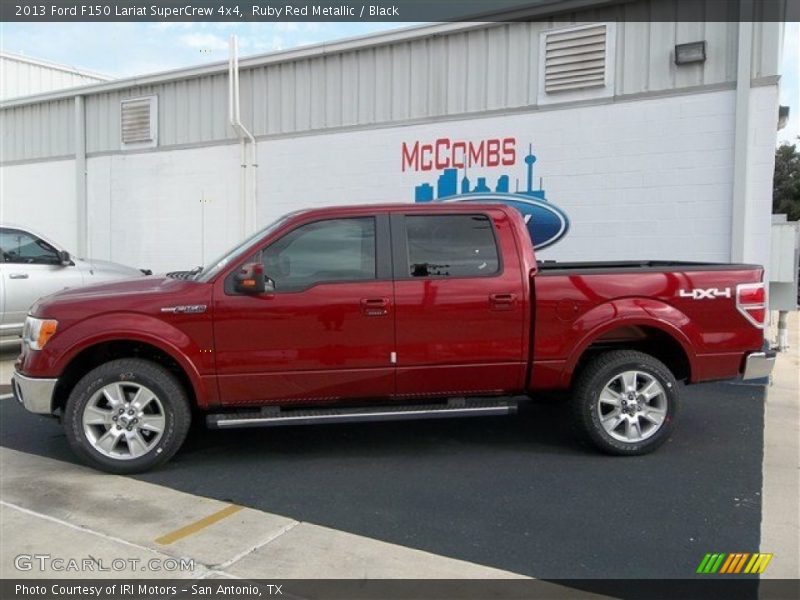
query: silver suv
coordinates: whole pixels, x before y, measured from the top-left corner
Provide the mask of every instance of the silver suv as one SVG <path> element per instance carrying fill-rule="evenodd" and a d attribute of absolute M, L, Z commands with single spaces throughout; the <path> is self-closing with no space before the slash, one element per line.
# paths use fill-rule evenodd
<path fill-rule="evenodd" d="M 64 289 L 121 279 L 150 275 L 149 271 L 132 268 L 106 261 L 76 258 L 51 241 L 27 228 L 10 225 L 0 225 L 0 249 L 2 253 L 0 264 L 0 346 L 19 343 L 23 325 L 28 310 L 37 299 Z"/>

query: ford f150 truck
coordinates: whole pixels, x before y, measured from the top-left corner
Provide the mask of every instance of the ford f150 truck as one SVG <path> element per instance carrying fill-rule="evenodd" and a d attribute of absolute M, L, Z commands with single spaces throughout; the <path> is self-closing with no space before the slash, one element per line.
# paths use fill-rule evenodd
<path fill-rule="evenodd" d="M 24 326 L 24 346 L 13 376 L 13 393 L 30 412 L 60 415 L 71 447 L 90 465 L 116 473 L 140 472 L 167 461 L 182 445 L 194 413 L 204 414 L 208 426 L 219 428 L 514 413 L 517 397 L 545 390 L 567 390 L 576 431 L 604 452 L 625 455 L 648 453 L 667 440 L 678 412 L 681 384 L 738 377 L 759 378 L 770 374 L 775 355 L 762 346 L 766 311 L 763 271 L 759 266 L 664 262 L 537 264 L 525 221 L 515 209 L 501 204 L 444 203 L 435 205 L 389 205 L 328 208 L 290 213 L 202 269 L 59 292 L 35 303 Z"/>

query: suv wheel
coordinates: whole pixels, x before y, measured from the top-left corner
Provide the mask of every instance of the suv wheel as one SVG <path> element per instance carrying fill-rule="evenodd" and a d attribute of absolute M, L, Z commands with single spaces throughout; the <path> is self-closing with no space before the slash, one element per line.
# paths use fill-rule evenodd
<path fill-rule="evenodd" d="M 64 417 L 66 435 L 72 449 L 89 465 L 111 473 L 126 474 L 145 471 L 165 462 L 180 448 L 187 434 L 191 420 L 191 414 L 185 390 L 172 374 L 162 366 L 142 359 L 121 359 L 108 362 L 92 370 L 75 385 L 67 401 Z"/>
<path fill-rule="evenodd" d="M 578 376 L 573 390 L 572 407 L 573 424 L 582 437 L 604 452 L 620 455 L 638 455 L 651 452 L 667 440 L 672 430 L 679 406 L 679 386 L 670 370 L 660 361 L 649 355 L 637 351 L 622 350 L 607 352 L 599 355 L 586 366 Z"/>

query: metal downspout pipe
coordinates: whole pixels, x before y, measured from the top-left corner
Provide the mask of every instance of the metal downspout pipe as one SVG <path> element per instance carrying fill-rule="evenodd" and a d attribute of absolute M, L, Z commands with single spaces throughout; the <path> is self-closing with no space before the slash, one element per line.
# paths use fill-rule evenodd
<path fill-rule="evenodd" d="M 256 229 L 257 187 L 257 146 L 255 138 L 246 127 L 242 124 L 240 116 L 239 81 L 238 48 L 236 36 L 232 34 L 229 41 L 229 121 L 240 140 L 240 164 L 241 168 L 240 183 L 240 208 L 242 212 L 242 237 L 246 236 Z M 249 177 L 250 181 L 248 186 L 248 166 L 247 149 L 248 141 L 250 146 Z"/>

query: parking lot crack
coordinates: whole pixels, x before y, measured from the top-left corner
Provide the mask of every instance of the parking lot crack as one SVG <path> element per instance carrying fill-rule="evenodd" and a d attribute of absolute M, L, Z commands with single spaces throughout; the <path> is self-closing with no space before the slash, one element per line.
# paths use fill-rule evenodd
<path fill-rule="evenodd" d="M 292 521 L 282 527 L 264 540 L 244 551 L 237 554 L 230 559 L 217 565 L 211 565 L 209 569 L 221 571 L 228 568 L 243 558 L 266 546 L 290 531 L 301 523 L 300 521 Z"/>

